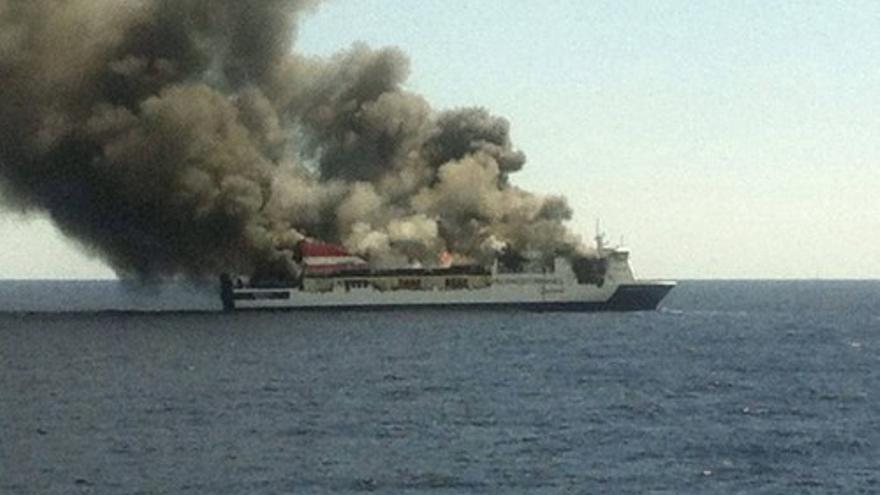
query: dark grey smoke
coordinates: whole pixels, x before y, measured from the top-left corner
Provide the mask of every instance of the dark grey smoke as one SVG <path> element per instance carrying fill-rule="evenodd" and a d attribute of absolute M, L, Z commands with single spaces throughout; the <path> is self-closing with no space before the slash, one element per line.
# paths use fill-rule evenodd
<path fill-rule="evenodd" d="M 574 250 L 578 242 L 562 225 L 572 214 L 564 199 L 539 197 L 510 185 L 509 176 L 522 168 L 526 157 L 510 143 L 508 122 L 480 108 L 435 112 L 422 97 L 401 88 L 408 75 L 408 58 L 396 48 L 375 50 L 359 44 L 327 60 L 301 56 L 293 51 L 297 22 L 318 0 L 0 0 L 0 192 L 4 204 L 16 210 L 48 215 L 61 230 L 101 256 L 122 276 L 161 277 L 182 275 L 199 278 L 227 270 L 295 270 L 286 251 L 306 235 L 339 242 L 381 264 L 432 263 L 446 249 L 462 260 L 486 260 L 506 245 L 518 251 L 547 255 Z"/>

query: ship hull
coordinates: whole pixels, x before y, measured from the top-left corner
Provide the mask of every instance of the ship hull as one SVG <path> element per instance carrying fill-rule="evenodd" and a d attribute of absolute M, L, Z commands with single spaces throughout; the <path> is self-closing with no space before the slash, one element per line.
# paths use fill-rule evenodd
<path fill-rule="evenodd" d="M 656 309 L 662 300 L 676 284 L 669 282 L 642 282 L 619 285 L 613 288 L 597 289 L 595 293 L 574 298 L 540 291 L 530 298 L 506 297 L 504 293 L 474 291 L 475 295 L 455 294 L 450 295 L 431 293 L 397 294 L 385 297 L 360 297 L 356 294 L 343 296 L 307 294 L 295 289 L 238 290 L 224 283 L 223 294 L 224 309 L 228 311 L 250 311 L 265 310 L 288 311 L 388 311 L 405 309 L 456 310 L 517 310 L 539 312 L 651 311 Z"/>

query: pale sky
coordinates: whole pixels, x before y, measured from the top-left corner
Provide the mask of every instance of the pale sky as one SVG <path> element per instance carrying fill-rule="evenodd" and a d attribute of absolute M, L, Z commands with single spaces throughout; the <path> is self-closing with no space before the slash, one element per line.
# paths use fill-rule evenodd
<path fill-rule="evenodd" d="M 590 239 L 597 217 L 614 242 L 624 235 L 637 273 L 650 278 L 880 278 L 880 5 L 875 1 L 642 1 L 330 0 L 303 23 L 299 49 L 325 56 L 361 40 L 373 46 L 397 45 L 412 57 L 412 75 L 407 88 L 425 95 L 438 109 L 479 104 L 511 121 L 515 143 L 529 155 L 529 164 L 512 182 L 527 189 L 568 196 L 575 213 L 572 229 Z M 112 277 L 111 271 L 57 234 L 48 222 L 0 215 L 0 278 L 55 278 Z"/>

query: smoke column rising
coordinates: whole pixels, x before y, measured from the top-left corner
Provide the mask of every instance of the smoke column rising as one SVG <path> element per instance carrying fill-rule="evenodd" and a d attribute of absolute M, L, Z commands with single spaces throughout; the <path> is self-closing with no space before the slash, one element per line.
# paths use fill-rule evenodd
<path fill-rule="evenodd" d="M 0 0 L 0 202 L 14 210 L 48 215 L 63 232 L 103 258 L 121 277 L 162 278 L 182 275 L 197 279 L 230 270 L 294 273 L 288 252 L 305 235 L 343 244 L 379 266 L 415 262 L 432 265 L 445 250 L 461 261 L 487 262 L 501 247 L 548 256 L 573 252 L 580 243 L 563 225 L 572 215 L 563 197 L 541 197 L 513 186 L 509 177 L 525 165 L 525 156 L 510 143 L 508 122 L 478 107 L 436 112 L 423 97 L 401 88 L 408 75 L 408 58 L 397 48 L 374 49 L 358 44 L 328 59 L 303 56 L 294 50 L 297 23 L 320 2 L 309 0 Z"/>

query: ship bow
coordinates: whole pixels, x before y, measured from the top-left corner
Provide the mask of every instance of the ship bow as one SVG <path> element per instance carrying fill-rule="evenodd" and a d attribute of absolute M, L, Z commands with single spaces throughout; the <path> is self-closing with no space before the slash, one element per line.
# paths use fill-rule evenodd
<path fill-rule="evenodd" d="M 655 310 L 660 303 L 675 286 L 675 282 L 647 282 L 641 283 L 621 285 L 607 302 L 607 308 L 613 311 L 644 311 Z"/>

